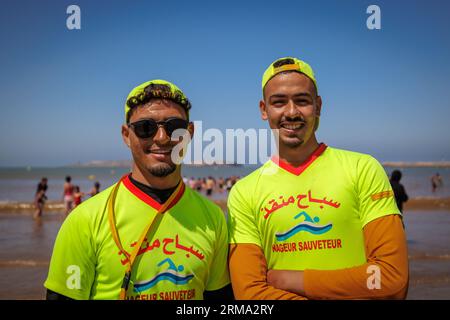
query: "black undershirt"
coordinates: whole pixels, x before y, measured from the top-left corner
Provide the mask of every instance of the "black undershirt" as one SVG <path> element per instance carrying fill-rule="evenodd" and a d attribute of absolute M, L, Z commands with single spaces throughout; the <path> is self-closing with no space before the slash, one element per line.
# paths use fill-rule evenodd
<path fill-rule="evenodd" d="M 178 185 L 172 188 L 166 189 L 156 189 L 137 181 L 133 178 L 131 174 L 130 173 L 129 178 L 133 185 L 134 185 L 142 191 L 160 204 L 161 204 L 167 201 L 167 200 L 175 190 Z"/>

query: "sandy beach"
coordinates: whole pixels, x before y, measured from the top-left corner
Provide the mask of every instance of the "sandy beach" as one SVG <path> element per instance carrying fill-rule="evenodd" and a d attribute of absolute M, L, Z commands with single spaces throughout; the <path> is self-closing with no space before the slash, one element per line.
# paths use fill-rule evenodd
<path fill-rule="evenodd" d="M 45 289 L 42 284 L 46 278 L 53 245 L 58 231 L 63 221 L 63 204 L 58 202 L 48 202 L 42 219 L 36 220 L 32 219 L 33 203 L 0 203 L 0 210 L 0 271 L 2 275 L 0 279 L 0 299 L 45 299 Z M 404 219 L 408 241 L 408 249 L 410 265 L 410 283 L 408 299 L 450 299 L 450 232 L 450 198 L 440 199 L 422 198 L 420 199 L 411 199 L 405 207 Z M 225 212 L 226 200 L 216 201 Z"/>

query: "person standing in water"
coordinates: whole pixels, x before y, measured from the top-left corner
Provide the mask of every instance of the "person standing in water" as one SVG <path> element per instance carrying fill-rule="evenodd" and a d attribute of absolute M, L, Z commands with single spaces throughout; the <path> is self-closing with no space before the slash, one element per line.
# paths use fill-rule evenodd
<path fill-rule="evenodd" d="M 408 201 L 408 196 L 403 185 L 400 182 L 402 175 L 401 171 L 397 170 L 394 170 L 391 175 L 390 181 L 394 194 L 395 199 L 400 212 L 403 212 L 403 203 Z"/>
<path fill-rule="evenodd" d="M 73 206 L 74 208 L 78 206 L 83 201 L 82 198 L 82 197 L 86 195 L 82 192 L 81 191 L 79 186 L 78 185 L 74 186 L 74 191 L 73 195 L 74 199 L 74 204 Z"/>
<path fill-rule="evenodd" d="M 46 177 L 43 177 L 39 183 L 35 194 L 35 199 L 34 203 L 36 209 L 34 213 L 34 218 L 36 219 L 41 217 L 42 215 L 44 206 L 47 199 L 46 192 L 48 187 L 47 185 L 47 181 L 48 181 Z"/>
<path fill-rule="evenodd" d="M 63 194 L 63 198 L 65 210 L 65 216 L 67 216 L 71 211 L 74 207 L 74 187 L 72 183 L 71 182 L 71 176 L 66 176 L 64 185 Z"/>
<path fill-rule="evenodd" d="M 437 188 L 441 187 L 443 183 L 442 178 L 439 173 L 437 173 L 431 177 L 432 193 L 436 192 Z"/>
<path fill-rule="evenodd" d="M 100 191 L 100 183 L 97 181 L 95 182 L 93 187 L 89 193 L 91 197 L 92 197 L 99 193 Z"/>

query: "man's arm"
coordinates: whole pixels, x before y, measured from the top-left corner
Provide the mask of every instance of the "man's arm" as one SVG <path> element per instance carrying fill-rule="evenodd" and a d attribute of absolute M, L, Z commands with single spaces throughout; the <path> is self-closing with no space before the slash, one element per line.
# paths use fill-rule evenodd
<path fill-rule="evenodd" d="M 86 300 L 90 298 L 90 294 L 95 275 L 96 258 L 93 238 L 89 224 L 88 214 L 79 207 L 66 218 L 60 229 L 56 238 L 51 260 L 47 279 L 44 284 L 47 289 L 67 297 L 78 300 Z"/>
<path fill-rule="evenodd" d="M 281 271 L 273 270 L 268 273 L 269 283 L 281 289 L 289 290 L 300 294 L 304 294 L 310 299 L 406 299 L 409 277 L 406 238 L 400 215 L 389 215 L 377 219 L 367 224 L 364 229 L 367 262 L 363 265 L 351 268 L 336 270 L 329 270 Z M 369 285 L 372 278 L 376 273 L 379 269 L 380 279 L 380 288 L 373 288 Z"/>
<path fill-rule="evenodd" d="M 263 252 L 261 248 L 254 244 L 230 244 L 229 263 L 230 275 L 235 298 L 238 300 L 277 300 L 281 299 L 286 300 L 304 300 L 305 298 L 296 294 L 275 288 L 267 283 L 267 263 Z"/>

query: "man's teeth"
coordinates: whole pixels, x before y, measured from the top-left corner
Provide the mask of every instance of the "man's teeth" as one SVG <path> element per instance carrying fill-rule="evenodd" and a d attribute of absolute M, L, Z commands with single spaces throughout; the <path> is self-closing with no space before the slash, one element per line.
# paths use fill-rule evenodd
<path fill-rule="evenodd" d="M 303 123 L 298 123 L 300 124 L 283 124 L 282 127 L 288 129 L 292 130 L 299 129 L 302 127 L 303 127 Z"/>
<path fill-rule="evenodd" d="M 167 154 L 171 152 L 171 150 L 150 150 L 151 153 L 160 154 Z"/>

